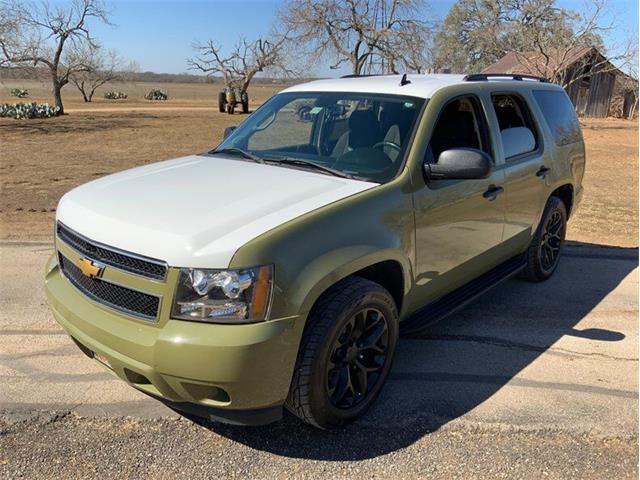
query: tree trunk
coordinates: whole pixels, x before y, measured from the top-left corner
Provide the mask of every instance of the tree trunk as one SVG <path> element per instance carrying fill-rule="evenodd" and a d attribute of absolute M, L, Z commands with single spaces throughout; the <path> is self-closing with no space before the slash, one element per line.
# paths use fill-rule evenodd
<path fill-rule="evenodd" d="M 362 66 L 361 65 L 358 58 L 353 56 L 352 56 L 350 60 L 352 67 L 352 75 L 360 75 Z"/>
<path fill-rule="evenodd" d="M 250 70 L 245 73 L 244 79 L 243 77 L 242 82 L 242 87 L 241 87 L 243 91 L 248 92 L 248 89 L 251 82 L 257 71 L 251 70 Z"/>
<path fill-rule="evenodd" d="M 56 107 L 59 107 L 58 115 L 64 115 L 64 109 L 62 101 L 61 92 L 62 85 L 54 74 L 52 79 L 53 87 L 53 94 Z"/>

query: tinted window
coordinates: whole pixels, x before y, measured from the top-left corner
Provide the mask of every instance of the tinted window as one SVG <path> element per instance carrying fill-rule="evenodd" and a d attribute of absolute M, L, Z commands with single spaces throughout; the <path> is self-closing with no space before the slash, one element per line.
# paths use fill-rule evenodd
<path fill-rule="evenodd" d="M 436 162 L 442 152 L 449 149 L 458 148 L 475 148 L 489 153 L 486 133 L 478 105 L 476 100 L 471 97 L 464 97 L 452 101 L 444 107 L 435 126 L 427 152 L 425 160 L 431 163 Z"/>
<path fill-rule="evenodd" d="M 492 102 L 501 132 L 511 129 L 518 128 L 527 128 L 533 136 L 533 144 L 528 144 L 517 153 L 524 154 L 536 150 L 539 144 L 537 134 L 537 130 L 530 111 L 525 101 L 517 95 L 501 94 L 496 94 L 492 96 Z"/>
<path fill-rule="evenodd" d="M 509 128 L 524 127 L 529 128 L 536 136 L 536 130 L 531 113 L 525 101 L 517 96 L 505 94 L 492 95 L 492 100 L 493 104 L 501 131 Z"/>
<path fill-rule="evenodd" d="M 578 120 L 573 106 L 567 95 L 562 91 L 534 90 L 533 94 L 554 137 L 556 144 L 560 146 L 580 141 L 582 137 Z"/>

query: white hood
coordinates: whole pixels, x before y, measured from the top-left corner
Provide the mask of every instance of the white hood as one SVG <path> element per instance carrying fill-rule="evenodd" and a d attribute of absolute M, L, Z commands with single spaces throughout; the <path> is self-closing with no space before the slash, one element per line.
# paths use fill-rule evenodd
<path fill-rule="evenodd" d="M 71 191 L 61 198 L 56 217 L 67 226 L 92 240 L 130 252 L 166 261 L 170 266 L 212 268 L 226 268 L 239 247 L 258 236 L 288 221 L 328 204 L 373 187 L 378 184 L 335 177 L 308 171 L 254 163 L 217 156 L 190 156 L 153 164 L 125 171 L 90 182 Z"/>

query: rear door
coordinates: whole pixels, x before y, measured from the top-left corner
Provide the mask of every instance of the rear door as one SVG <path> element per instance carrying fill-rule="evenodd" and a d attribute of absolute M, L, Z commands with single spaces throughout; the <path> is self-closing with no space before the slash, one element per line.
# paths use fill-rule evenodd
<path fill-rule="evenodd" d="M 505 178 L 504 185 L 506 201 L 505 227 L 503 237 L 504 249 L 515 255 L 526 248 L 537 225 L 546 200 L 546 177 L 550 173 L 551 161 L 546 152 L 541 131 L 524 96 L 511 90 L 491 93 L 492 108 L 499 131 L 497 135 L 499 149 L 504 165 Z"/>

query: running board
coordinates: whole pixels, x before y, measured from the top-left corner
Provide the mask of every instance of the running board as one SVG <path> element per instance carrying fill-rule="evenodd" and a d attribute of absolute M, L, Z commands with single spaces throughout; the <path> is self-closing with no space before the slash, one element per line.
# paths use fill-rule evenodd
<path fill-rule="evenodd" d="M 481 275 L 464 285 L 427 305 L 401 323 L 400 327 L 402 335 L 414 335 L 419 333 L 468 304 L 490 289 L 520 272 L 527 265 L 523 255 L 518 255 Z"/>

